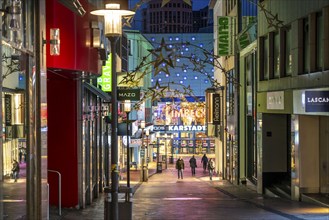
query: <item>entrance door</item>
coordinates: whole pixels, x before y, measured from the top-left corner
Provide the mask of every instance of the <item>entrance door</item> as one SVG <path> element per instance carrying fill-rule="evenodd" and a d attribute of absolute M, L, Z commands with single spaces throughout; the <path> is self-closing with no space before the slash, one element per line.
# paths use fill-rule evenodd
<path fill-rule="evenodd" d="M 320 134 L 320 165 L 319 163 L 320 169 L 320 192 L 322 193 L 329 194 L 329 133 L 328 135 L 329 129 L 329 117 L 321 116 L 320 119 L 320 130 L 319 128 Z"/>

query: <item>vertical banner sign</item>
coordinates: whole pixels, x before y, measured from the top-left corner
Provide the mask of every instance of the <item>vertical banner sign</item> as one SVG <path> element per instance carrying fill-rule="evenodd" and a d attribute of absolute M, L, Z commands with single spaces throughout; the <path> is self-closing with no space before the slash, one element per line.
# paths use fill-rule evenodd
<path fill-rule="evenodd" d="M 102 76 L 97 78 L 98 85 L 100 85 L 103 91 L 106 92 L 111 92 L 112 90 L 111 84 L 112 84 L 112 64 L 112 53 L 110 53 L 106 62 L 105 66 L 102 67 Z"/>
<path fill-rule="evenodd" d="M 220 125 L 220 111 L 221 113 L 220 104 L 220 95 L 218 94 L 213 94 L 213 125 Z"/>
<path fill-rule="evenodd" d="M 5 125 L 7 126 L 11 126 L 12 118 L 12 112 L 11 99 L 11 95 L 6 94 L 5 97 Z"/>
<path fill-rule="evenodd" d="M 224 16 L 219 16 L 218 19 L 218 55 L 221 56 L 226 56 L 233 55 L 234 47 L 233 43 L 234 33 L 234 26 L 235 28 L 234 21 L 234 17 Z"/>

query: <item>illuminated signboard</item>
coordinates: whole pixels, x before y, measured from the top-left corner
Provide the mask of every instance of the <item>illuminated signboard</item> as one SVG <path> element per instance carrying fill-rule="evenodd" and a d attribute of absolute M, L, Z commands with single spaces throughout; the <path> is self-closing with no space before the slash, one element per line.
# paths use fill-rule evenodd
<path fill-rule="evenodd" d="M 111 73 L 112 67 L 112 54 L 110 53 L 106 62 L 105 66 L 102 67 L 102 76 L 97 79 L 98 84 L 100 85 L 102 90 L 105 92 L 111 92 L 112 90 L 112 86 L 111 88 L 112 81 L 111 76 L 112 78 L 112 71 Z"/>

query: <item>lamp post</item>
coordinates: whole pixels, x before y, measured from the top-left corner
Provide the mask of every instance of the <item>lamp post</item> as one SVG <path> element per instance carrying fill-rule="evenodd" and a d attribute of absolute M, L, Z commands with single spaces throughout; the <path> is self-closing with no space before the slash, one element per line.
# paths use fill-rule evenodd
<path fill-rule="evenodd" d="M 165 169 L 167 169 L 167 134 L 166 132 L 164 136 L 165 140 Z"/>
<path fill-rule="evenodd" d="M 109 39 L 111 45 L 112 61 L 111 66 L 112 64 L 111 73 L 112 71 L 111 81 L 112 79 L 111 85 L 112 89 L 111 96 L 111 146 L 111 204 L 111 219 L 115 220 L 119 220 L 118 198 L 119 180 L 118 157 L 118 137 L 117 133 L 118 123 L 118 115 L 117 92 L 117 84 L 116 61 L 116 44 L 118 40 L 122 34 L 122 16 L 134 15 L 136 13 L 128 10 L 120 10 L 120 4 L 113 3 L 111 4 L 106 4 L 106 8 L 99 10 L 91 11 L 91 14 L 104 17 L 104 32 L 105 36 Z"/>
<path fill-rule="evenodd" d="M 149 134 L 149 130 L 146 130 L 145 134 L 146 136 L 146 142 L 147 140 L 146 147 L 146 154 L 145 152 L 146 158 L 146 167 L 148 167 L 148 145 L 149 141 L 148 140 Z"/>
<path fill-rule="evenodd" d="M 142 167 L 141 171 L 142 181 L 145 182 L 148 180 L 148 172 L 145 160 L 146 160 L 146 147 L 144 145 L 144 133 L 145 125 L 145 121 L 141 121 L 142 137 L 142 149 L 141 149 L 143 157 L 142 158 Z"/>
<path fill-rule="evenodd" d="M 160 145 L 159 143 L 160 133 L 158 133 L 156 134 L 157 142 L 157 167 L 156 172 L 158 173 L 162 172 L 162 163 L 159 162 L 159 145 Z M 161 166 L 161 171 L 160 168 L 160 164 Z"/>
<path fill-rule="evenodd" d="M 142 130 L 142 134 L 141 138 L 142 140 L 141 149 L 144 150 L 144 156 L 142 158 L 142 168 L 144 167 L 145 163 L 145 154 L 144 139 L 144 133 L 145 125 L 145 121 L 141 121 L 140 125 Z"/>
<path fill-rule="evenodd" d="M 126 158 L 127 162 L 127 186 L 129 189 L 130 185 L 130 155 L 129 138 L 129 114 L 131 110 L 131 105 L 130 100 L 125 100 L 124 105 L 124 111 L 125 111 L 127 116 L 126 120 L 127 136 L 127 160 Z"/>

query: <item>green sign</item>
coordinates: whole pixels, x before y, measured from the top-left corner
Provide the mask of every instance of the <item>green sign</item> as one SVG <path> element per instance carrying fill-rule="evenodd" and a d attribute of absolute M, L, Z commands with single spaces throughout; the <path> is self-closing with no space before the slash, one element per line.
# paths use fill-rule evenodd
<path fill-rule="evenodd" d="M 106 62 L 105 66 L 102 67 L 102 73 L 101 77 L 98 77 L 97 81 L 98 83 L 101 87 L 104 92 L 111 92 L 112 90 L 112 86 L 111 88 L 112 82 L 112 71 L 111 73 L 112 67 L 112 54 L 110 53 Z"/>
<path fill-rule="evenodd" d="M 233 43 L 232 39 L 234 35 L 234 22 L 233 17 L 225 16 L 222 16 L 218 17 L 218 55 L 220 56 L 224 56 L 233 55 Z"/>

